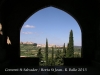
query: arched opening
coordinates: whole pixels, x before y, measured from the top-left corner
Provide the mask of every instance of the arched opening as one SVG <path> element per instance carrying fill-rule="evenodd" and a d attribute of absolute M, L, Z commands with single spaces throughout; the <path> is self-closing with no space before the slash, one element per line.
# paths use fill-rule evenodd
<path fill-rule="evenodd" d="M 78 24 L 74 18 L 67 13 L 57 8 L 53 7 L 47 7 L 38 11 L 34 14 L 24 23 L 22 29 L 21 27 L 20 36 L 20 57 L 38 57 L 39 52 L 41 51 L 41 53 L 43 57 L 41 62 L 45 62 L 45 57 L 46 41 L 48 44 L 48 59 L 52 59 L 51 58 L 53 54 L 55 59 L 57 53 L 60 53 L 62 57 L 63 56 L 64 50 L 65 49 L 66 49 L 66 53 L 67 53 L 69 40 L 70 39 L 71 31 L 72 29 L 73 39 L 73 43 L 74 57 L 76 58 L 80 58 L 81 56 L 81 30 Z M 71 57 L 66 57 L 69 58 Z M 54 54 L 53 52 L 54 50 Z"/>

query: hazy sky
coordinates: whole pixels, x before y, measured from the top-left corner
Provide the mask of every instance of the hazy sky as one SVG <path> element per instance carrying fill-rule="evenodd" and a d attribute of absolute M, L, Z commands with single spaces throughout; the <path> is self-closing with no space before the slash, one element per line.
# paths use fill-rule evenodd
<path fill-rule="evenodd" d="M 81 31 L 79 26 L 75 19 L 70 15 L 64 11 L 61 10 L 53 7 L 48 7 L 43 9 L 42 9 L 38 11 L 29 18 L 27 20 L 23 25 L 23 26 L 20 33 L 20 41 L 26 42 L 29 41 L 39 44 L 45 44 L 46 40 L 46 38 L 48 39 L 48 43 L 50 44 L 63 45 L 65 42 L 66 46 L 69 40 L 69 33 L 72 28 L 73 32 L 74 40 L 74 45 L 81 46 Z"/>

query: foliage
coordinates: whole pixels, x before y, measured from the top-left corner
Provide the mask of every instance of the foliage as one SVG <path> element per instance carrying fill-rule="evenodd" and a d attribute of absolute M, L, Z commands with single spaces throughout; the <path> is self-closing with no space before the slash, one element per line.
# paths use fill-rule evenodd
<path fill-rule="evenodd" d="M 46 43 L 45 54 L 46 66 L 48 65 L 48 40 L 46 38 Z"/>
<path fill-rule="evenodd" d="M 76 58 L 80 58 L 82 56 L 78 53 L 76 54 L 74 54 L 75 59 Z"/>
<path fill-rule="evenodd" d="M 51 66 L 54 66 L 54 48 L 52 46 L 52 57 L 51 61 L 52 59 Z"/>
<path fill-rule="evenodd" d="M 55 62 L 56 60 L 55 64 L 56 66 L 59 65 L 63 65 L 63 53 L 60 52 L 62 51 L 58 49 L 56 53 Z"/>
<path fill-rule="evenodd" d="M 37 46 L 37 43 L 34 43 L 33 46 Z"/>
<path fill-rule="evenodd" d="M 63 58 L 67 57 L 66 56 L 66 51 L 65 44 L 64 42 L 63 51 Z"/>
<path fill-rule="evenodd" d="M 43 57 L 43 56 L 41 52 L 41 48 L 38 50 L 37 57 L 39 57 L 40 61 L 39 61 L 40 63 Z"/>
<path fill-rule="evenodd" d="M 73 35 L 73 31 L 71 29 L 69 37 L 69 42 L 67 48 L 68 46 L 67 51 L 67 57 L 69 58 L 73 58 L 74 56 L 74 46 Z"/>

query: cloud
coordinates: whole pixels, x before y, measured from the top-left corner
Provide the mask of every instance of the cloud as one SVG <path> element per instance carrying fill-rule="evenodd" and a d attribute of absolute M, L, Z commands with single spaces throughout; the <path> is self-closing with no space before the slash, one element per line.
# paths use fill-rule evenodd
<path fill-rule="evenodd" d="M 43 32 L 33 32 L 33 34 L 38 35 L 43 34 Z"/>
<path fill-rule="evenodd" d="M 24 34 L 32 34 L 32 32 L 21 32 Z"/>
<path fill-rule="evenodd" d="M 23 27 L 28 28 L 35 28 L 35 26 L 30 25 L 26 25 Z"/>
<path fill-rule="evenodd" d="M 28 31 L 24 32 L 20 32 L 23 34 L 33 34 L 37 36 L 41 35 L 42 33 L 43 35 L 43 32 L 37 33 L 39 32 L 33 32 Z"/>

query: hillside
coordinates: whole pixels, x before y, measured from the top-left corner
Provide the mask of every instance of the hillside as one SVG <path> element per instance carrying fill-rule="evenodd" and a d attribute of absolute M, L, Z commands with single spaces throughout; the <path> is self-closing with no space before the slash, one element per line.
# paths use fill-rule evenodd
<path fill-rule="evenodd" d="M 79 49 L 81 49 L 81 46 L 74 46 L 74 48 Z"/>

